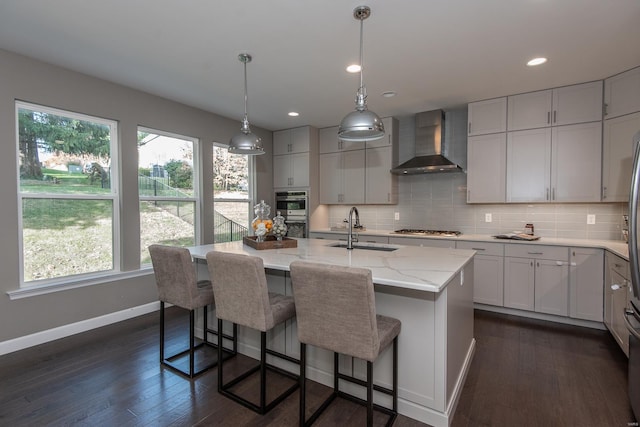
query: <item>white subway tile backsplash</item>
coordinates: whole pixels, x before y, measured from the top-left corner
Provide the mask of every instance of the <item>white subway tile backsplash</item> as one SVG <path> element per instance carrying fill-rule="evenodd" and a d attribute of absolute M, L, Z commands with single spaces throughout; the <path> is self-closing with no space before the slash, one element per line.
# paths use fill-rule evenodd
<path fill-rule="evenodd" d="M 623 216 L 627 210 L 627 203 L 559 204 L 544 203 L 538 204 L 494 204 L 482 205 L 466 203 L 466 174 L 462 173 L 399 176 L 399 201 L 397 205 L 358 205 L 361 221 L 368 230 L 390 230 L 404 228 L 456 229 L 465 234 L 486 234 L 490 235 L 523 229 L 526 223 L 533 223 L 537 235 L 547 237 L 622 240 Z M 351 206 L 335 205 L 329 207 L 329 227 L 346 219 Z M 596 225 L 586 225 L 586 214 L 596 214 Z M 485 213 L 492 213 L 492 223 L 485 223 Z M 400 212 L 400 221 L 394 220 L 394 212 Z"/>

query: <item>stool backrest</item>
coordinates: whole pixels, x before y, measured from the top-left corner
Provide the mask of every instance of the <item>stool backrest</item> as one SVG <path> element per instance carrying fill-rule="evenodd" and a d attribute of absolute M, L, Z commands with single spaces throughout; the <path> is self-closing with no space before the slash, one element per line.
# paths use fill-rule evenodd
<path fill-rule="evenodd" d="M 290 268 L 296 311 L 298 337 L 300 342 L 370 361 L 375 360 L 378 355 L 380 344 L 376 320 L 375 299 L 371 271 L 367 269 L 345 267 L 298 261 L 293 261 Z"/>
<path fill-rule="evenodd" d="M 216 316 L 221 319 L 262 331 L 270 330 L 275 325 L 267 287 L 266 276 L 262 259 L 258 257 L 212 251 L 206 255 L 209 274 L 212 282 L 216 304 Z"/>
<path fill-rule="evenodd" d="M 199 293 L 197 285 L 197 278 L 195 270 L 189 250 L 185 248 L 154 244 L 148 247 L 150 253 L 160 300 L 187 309 L 192 309 L 206 305 L 199 301 Z"/>

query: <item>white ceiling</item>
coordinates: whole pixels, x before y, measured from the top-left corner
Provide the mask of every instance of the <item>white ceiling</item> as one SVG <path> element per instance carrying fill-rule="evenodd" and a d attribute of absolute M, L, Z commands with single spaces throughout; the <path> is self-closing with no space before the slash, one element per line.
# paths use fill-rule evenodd
<path fill-rule="evenodd" d="M 250 123 L 272 130 L 310 124 L 319 127 L 335 125 L 352 109 L 360 77 L 345 72 L 346 64 L 359 62 L 359 22 L 354 19 L 351 11 L 362 3 L 371 6 L 372 16 L 364 22 L 364 80 L 369 96 L 368 107 L 381 116 L 405 115 L 431 109 L 457 107 L 470 101 L 600 79 L 640 65 L 640 0 L 243 0 L 54 0 L 1 0 L 0 5 L 0 48 L 15 52 L 195 106 L 240 121 L 243 114 L 243 85 L 242 64 L 236 58 L 241 51 L 251 53 L 254 61 L 248 64 L 249 114 Z M 548 64 L 534 68 L 525 67 L 525 61 L 535 56 L 548 56 Z M 397 91 L 397 97 L 382 98 L 382 91 Z M 301 112 L 297 119 L 286 116 L 290 110 Z"/>

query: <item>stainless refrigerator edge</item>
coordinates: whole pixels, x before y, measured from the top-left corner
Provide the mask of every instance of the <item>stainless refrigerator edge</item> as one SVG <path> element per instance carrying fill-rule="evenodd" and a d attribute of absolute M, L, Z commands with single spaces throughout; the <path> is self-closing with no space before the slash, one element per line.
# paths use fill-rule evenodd
<path fill-rule="evenodd" d="M 640 242 L 638 233 L 640 225 L 638 216 L 640 189 L 640 131 L 633 138 L 634 155 L 629 202 L 629 235 L 628 239 L 629 257 L 632 288 L 632 293 L 629 306 L 625 309 L 624 318 L 629 333 L 628 392 L 631 405 L 636 420 L 640 419 L 640 270 L 638 254 Z"/>

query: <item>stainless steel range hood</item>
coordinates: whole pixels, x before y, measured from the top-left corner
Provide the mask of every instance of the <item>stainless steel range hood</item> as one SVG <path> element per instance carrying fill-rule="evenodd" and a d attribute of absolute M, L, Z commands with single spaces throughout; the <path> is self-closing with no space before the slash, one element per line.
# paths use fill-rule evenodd
<path fill-rule="evenodd" d="M 432 111 L 417 113 L 415 117 L 415 156 L 411 159 L 390 170 L 392 174 L 402 175 L 441 172 L 453 172 L 462 171 L 462 168 L 444 156 L 444 136 L 445 134 L 444 129 L 445 115 L 441 109 Z"/>

